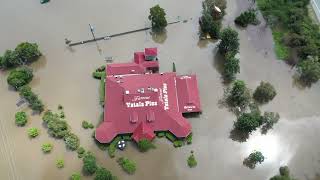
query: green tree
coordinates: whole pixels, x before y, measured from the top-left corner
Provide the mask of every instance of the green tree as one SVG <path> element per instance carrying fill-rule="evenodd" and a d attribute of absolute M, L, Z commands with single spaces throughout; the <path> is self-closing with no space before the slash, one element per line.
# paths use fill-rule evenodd
<path fill-rule="evenodd" d="M 239 73 L 240 73 L 239 59 L 235 58 L 234 54 L 232 53 L 227 53 L 225 57 L 224 70 L 224 78 L 227 80 L 231 80 L 235 79 L 236 74 Z"/>
<path fill-rule="evenodd" d="M 191 153 L 187 160 L 187 163 L 190 168 L 196 167 L 197 166 L 197 162 L 195 158 L 194 153 L 192 150 Z"/>
<path fill-rule="evenodd" d="M 11 71 L 7 79 L 8 84 L 16 89 L 18 89 L 23 86 L 27 84 L 32 80 L 33 76 L 33 74 L 32 69 L 24 67 L 20 68 L 18 68 Z"/>
<path fill-rule="evenodd" d="M 149 20 L 151 20 L 152 28 L 157 31 L 161 31 L 162 30 L 167 26 L 167 22 L 166 17 L 165 19 L 166 14 L 163 8 L 162 8 L 158 5 L 155 6 L 151 8 L 150 9 L 150 15 L 148 17 Z"/>
<path fill-rule="evenodd" d="M 82 127 L 85 129 L 89 129 L 87 128 L 93 129 L 94 128 L 93 124 L 86 121 L 82 121 Z"/>
<path fill-rule="evenodd" d="M 138 147 L 138 149 L 142 152 L 146 152 L 150 149 L 155 148 L 155 145 L 153 144 L 152 143 L 150 140 L 146 139 L 143 139 L 141 140 L 137 143 Z"/>
<path fill-rule="evenodd" d="M 274 124 L 275 124 L 279 121 L 280 117 L 278 113 L 272 112 L 265 112 L 262 118 L 262 124 L 263 122 L 262 130 L 266 132 L 270 129 L 272 129 Z"/>
<path fill-rule="evenodd" d="M 228 52 L 235 54 L 238 53 L 239 49 L 239 40 L 237 31 L 234 30 L 229 27 L 225 29 L 221 32 L 221 41 L 219 45 L 218 44 L 219 52 L 224 55 L 225 54 Z"/>
<path fill-rule="evenodd" d="M 18 55 L 15 51 L 10 50 L 6 50 L 4 54 L 1 59 L 1 67 L 5 69 L 19 66 L 21 63 L 21 61 Z"/>
<path fill-rule="evenodd" d="M 229 106 L 230 105 L 232 107 L 238 107 L 245 108 L 249 105 L 251 98 L 249 89 L 247 88 L 245 83 L 243 82 L 245 81 L 237 80 L 233 83 L 232 89 L 228 90 L 226 100 Z"/>
<path fill-rule="evenodd" d="M 311 84 L 317 82 L 320 78 L 320 63 L 318 59 L 316 58 L 310 58 L 306 60 L 305 60 L 299 64 L 298 69 L 299 73 L 300 71 L 300 76 L 301 80 L 307 84 Z"/>
<path fill-rule="evenodd" d="M 296 180 L 296 179 L 290 176 L 290 172 L 288 166 L 284 166 L 279 168 L 280 175 L 273 176 L 273 177 L 269 179 L 271 180 Z"/>
<path fill-rule="evenodd" d="M 44 106 L 42 102 L 38 97 L 36 94 L 34 94 L 29 86 L 26 85 L 19 88 L 19 92 L 20 96 L 24 98 L 28 101 L 29 105 L 30 108 L 35 111 L 42 112 L 44 110 Z"/>
<path fill-rule="evenodd" d="M 112 175 L 110 171 L 102 167 L 101 167 L 97 169 L 95 178 L 93 179 L 96 180 L 114 180 L 118 179 L 116 177 Z"/>
<path fill-rule="evenodd" d="M 268 82 L 264 82 L 262 81 L 258 87 L 256 89 L 253 94 L 253 97 L 257 102 L 262 103 L 266 103 L 272 100 L 276 95 L 277 94 L 275 88 Z"/>
<path fill-rule="evenodd" d="M 264 161 L 265 157 L 263 155 L 260 151 L 255 151 L 253 152 L 249 155 L 248 159 L 255 164 L 260 163 L 260 164 Z"/>
<path fill-rule="evenodd" d="M 136 166 L 135 162 L 132 161 L 126 158 L 120 157 L 117 162 L 119 163 L 119 164 L 126 173 L 130 174 L 134 174 L 136 170 Z"/>
<path fill-rule="evenodd" d="M 63 159 L 59 159 L 57 160 L 56 161 L 56 167 L 60 169 L 64 167 L 64 160 Z"/>
<path fill-rule="evenodd" d="M 253 131 L 262 124 L 262 120 L 261 116 L 257 113 L 244 113 L 240 115 L 237 120 L 234 124 L 234 127 L 239 130 L 246 133 L 251 133 Z"/>
<path fill-rule="evenodd" d="M 43 116 L 42 118 L 43 120 L 47 125 L 48 129 L 48 133 L 52 136 L 58 138 L 65 138 L 69 133 L 69 127 L 66 121 L 61 119 L 59 115 L 50 111 L 46 111 Z M 68 139 L 68 144 L 70 144 L 66 146 L 73 146 L 73 143 L 77 144 L 76 141 L 77 143 L 76 137 L 74 140 L 73 135 Z M 67 140 L 66 143 L 67 145 Z"/>
<path fill-rule="evenodd" d="M 220 34 L 221 24 L 219 21 L 215 21 L 211 15 L 207 10 L 203 10 L 202 16 L 200 22 L 200 26 L 202 34 L 204 34 L 208 33 L 211 37 L 212 38 L 219 38 Z"/>
<path fill-rule="evenodd" d="M 42 144 L 41 148 L 44 153 L 50 153 L 51 152 L 53 148 L 53 144 L 49 143 L 44 143 L 46 144 Z"/>
<path fill-rule="evenodd" d="M 252 9 L 249 9 L 249 10 L 242 13 L 235 19 L 235 23 L 238 25 L 239 25 L 243 27 L 247 27 L 248 24 L 254 24 L 254 25 L 258 23 L 258 20 L 256 16 L 256 10 Z"/>
<path fill-rule="evenodd" d="M 176 67 L 174 61 L 172 64 L 172 71 L 175 72 L 176 72 Z"/>
<path fill-rule="evenodd" d="M 87 152 L 83 159 L 83 168 L 82 168 L 84 173 L 90 175 L 94 174 L 96 171 L 98 167 L 97 168 L 96 160 L 95 156 L 90 152 Z"/>
<path fill-rule="evenodd" d="M 81 180 L 81 176 L 80 173 L 76 172 L 72 174 L 70 178 L 70 180 Z"/>
<path fill-rule="evenodd" d="M 20 59 L 24 62 L 28 63 L 38 59 L 41 55 L 41 53 L 38 48 L 38 45 L 35 43 L 23 42 L 19 44 L 18 44 L 16 48 L 15 47 L 15 51 L 18 55 Z"/>
<path fill-rule="evenodd" d="M 73 151 L 78 149 L 79 145 L 80 145 L 80 141 L 78 137 L 74 134 L 73 133 L 69 133 L 65 138 L 65 143 L 67 148 Z"/>
<path fill-rule="evenodd" d="M 26 122 L 27 124 L 28 119 L 26 113 L 22 111 L 18 112 L 15 114 L 15 122 L 17 126 L 25 126 Z"/>
<path fill-rule="evenodd" d="M 30 128 L 27 130 L 29 137 L 34 138 L 38 136 L 40 131 L 39 129 L 35 128 Z"/>

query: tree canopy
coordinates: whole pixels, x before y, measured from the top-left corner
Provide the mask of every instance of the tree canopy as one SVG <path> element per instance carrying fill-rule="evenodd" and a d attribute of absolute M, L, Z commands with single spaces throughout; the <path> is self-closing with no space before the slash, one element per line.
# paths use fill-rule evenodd
<path fill-rule="evenodd" d="M 8 84 L 16 89 L 18 89 L 23 86 L 27 84 L 32 80 L 33 76 L 33 74 L 32 69 L 25 67 L 20 67 L 22 68 L 18 68 L 11 71 L 7 79 Z"/>
<path fill-rule="evenodd" d="M 146 139 L 143 139 L 141 140 L 137 143 L 138 147 L 141 152 L 145 152 L 149 150 L 150 149 L 155 148 L 155 145 L 153 144 L 152 143 L 150 140 Z"/>
<path fill-rule="evenodd" d="M 258 102 L 261 103 L 266 103 L 272 100 L 276 95 L 277 94 L 275 88 L 268 82 L 264 82 L 262 81 L 258 87 L 256 89 L 253 94 L 254 99 Z"/>
<path fill-rule="evenodd" d="M 228 91 L 226 100 L 229 106 L 230 105 L 232 107 L 239 107 L 244 108 L 248 106 L 250 102 L 251 98 L 250 92 L 245 83 L 243 82 L 245 81 L 237 80 L 233 83 L 233 84 L 230 90 Z"/>
<path fill-rule="evenodd" d="M 219 45 L 218 44 L 219 51 L 221 54 L 225 54 L 228 52 L 235 54 L 238 53 L 239 49 L 239 40 L 237 31 L 234 30 L 229 27 L 222 31 L 220 35 L 221 41 Z"/>
<path fill-rule="evenodd" d="M 27 120 L 27 116 L 25 112 L 21 111 L 19 113 L 18 111 L 15 115 L 15 122 L 17 126 L 25 126 L 25 123 L 26 125 L 28 118 Z"/>
<path fill-rule="evenodd" d="M 234 124 L 234 127 L 239 130 L 243 132 L 250 133 L 258 128 L 262 123 L 262 119 L 260 115 L 261 114 L 255 113 L 244 113 L 240 115 L 237 120 Z"/>
<path fill-rule="evenodd" d="M 166 15 L 166 14 L 163 8 L 162 9 L 159 5 L 153 6 L 155 7 L 150 8 L 150 15 L 148 17 L 149 20 L 151 20 L 151 22 L 153 30 L 160 31 L 164 29 L 167 25 L 167 21 L 165 17 Z"/>
<path fill-rule="evenodd" d="M 90 152 L 87 152 L 83 159 L 83 168 L 82 168 L 84 173 L 90 175 L 94 174 L 96 171 L 98 167 L 97 168 L 96 160 L 95 156 Z M 97 172 L 97 175 L 101 173 L 100 171 L 98 174 Z M 98 180 L 100 179 L 95 179 Z"/>
<path fill-rule="evenodd" d="M 317 82 L 320 78 L 320 63 L 318 59 L 319 58 L 309 58 L 309 59 L 302 61 L 298 66 L 298 71 L 300 72 L 300 76 L 301 80 L 307 84 L 311 84 Z"/>
<path fill-rule="evenodd" d="M 93 179 L 96 180 L 116 180 L 117 178 L 115 176 L 114 177 L 110 171 L 102 167 L 101 167 L 97 169 L 95 178 Z"/>

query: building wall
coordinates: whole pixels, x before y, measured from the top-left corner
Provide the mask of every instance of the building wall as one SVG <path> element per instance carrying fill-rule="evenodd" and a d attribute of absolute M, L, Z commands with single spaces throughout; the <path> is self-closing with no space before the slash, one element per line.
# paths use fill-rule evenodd
<path fill-rule="evenodd" d="M 314 10 L 319 22 L 320 22 L 320 0 L 311 0 L 311 4 Z"/>

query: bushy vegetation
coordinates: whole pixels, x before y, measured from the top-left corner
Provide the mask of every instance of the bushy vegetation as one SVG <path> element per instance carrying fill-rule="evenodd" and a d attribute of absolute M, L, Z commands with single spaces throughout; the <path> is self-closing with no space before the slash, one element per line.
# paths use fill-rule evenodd
<path fill-rule="evenodd" d="M 235 20 L 235 22 L 238 26 L 239 25 L 243 27 L 247 27 L 250 23 L 251 24 L 255 25 L 258 24 L 258 20 L 256 16 L 256 10 L 252 9 L 250 9 L 246 11 L 241 13 Z"/>
<path fill-rule="evenodd" d="M 100 81 L 99 93 L 100 105 L 104 106 L 105 98 L 105 78 L 101 78 Z"/>
<path fill-rule="evenodd" d="M 306 60 L 302 61 L 298 66 L 298 70 L 300 74 L 300 78 L 305 84 L 309 85 L 316 82 L 320 79 L 320 62 L 318 58 L 311 58 L 311 57 Z"/>
<path fill-rule="evenodd" d="M 239 39 L 237 31 L 234 30 L 229 27 L 225 29 L 221 32 L 221 41 L 219 45 L 218 44 L 219 52 L 223 55 L 225 55 L 227 53 L 231 53 L 235 55 L 239 50 Z"/>
<path fill-rule="evenodd" d="M 272 34 L 273 36 L 275 52 L 277 57 L 282 60 L 287 60 L 289 57 L 289 48 L 284 44 L 284 40 L 283 37 L 285 37 L 285 33 L 281 31 L 277 30 L 273 30 Z"/>
<path fill-rule="evenodd" d="M 161 132 L 157 132 L 156 134 L 158 138 L 160 138 L 165 137 L 165 133 L 167 132 L 162 131 Z"/>
<path fill-rule="evenodd" d="M 53 144 L 49 143 L 45 143 L 43 144 L 42 144 L 41 148 L 44 153 L 50 153 L 51 152 L 53 148 Z"/>
<path fill-rule="evenodd" d="M 92 76 L 97 79 L 105 78 L 106 74 L 105 70 L 105 66 L 104 65 L 98 68 L 93 72 Z"/>
<path fill-rule="evenodd" d="M 284 166 L 279 168 L 279 173 L 281 174 L 272 177 L 272 178 L 269 179 L 272 180 L 296 180 L 296 179 L 290 176 L 290 172 L 288 166 Z"/>
<path fill-rule="evenodd" d="M 64 141 L 65 140 L 66 147 L 71 150 L 73 151 L 78 149 L 80 144 L 80 140 L 79 139 L 75 134 L 70 133 L 65 137 Z"/>
<path fill-rule="evenodd" d="M 25 126 L 26 122 L 27 124 L 28 119 L 26 113 L 22 111 L 18 112 L 15 114 L 15 122 L 17 126 Z"/>
<path fill-rule="evenodd" d="M 150 15 L 148 17 L 149 20 L 151 21 L 152 29 L 156 31 L 162 31 L 167 25 L 166 14 L 163 8 L 162 9 L 159 5 L 153 6 L 155 7 L 150 8 Z"/>
<path fill-rule="evenodd" d="M 176 135 L 174 135 L 170 132 L 166 132 L 165 134 L 166 138 L 172 142 L 176 141 L 178 139 L 174 136 Z"/>
<path fill-rule="evenodd" d="M 60 169 L 64 167 L 64 160 L 63 159 L 59 159 L 57 160 L 56 161 L 56 167 Z"/>
<path fill-rule="evenodd" d="M 320 56 L 320 35 L 319 26 L 313 23 L 308 14 L 307 5 L 309 4 L 309 0 L 297 0 L 293 1 L 281 0 L 257 0 L 259 8 L 267 21 L 272 21 L 273 28 L 273 31 L 278 31 L 286 35 L 285 39 L 289 40 L 288 42 L 282 41 L 282 45 L 284 45 L 290 49 L 297 51 L 299 56 L 301 60 L 305 60 L 309 56 L 314 56 L 312 57 Z"/>
<path fill-rule="evenodd" d="M 94 174 L 96 171 L 98 167 L 96 163 L 96 158 L 91 152 L 87 152 L 83 159 L 83 167 L 82 169 L 85 174 L 90 175 Z"/>
<path fill-rule="evenodd" d="M 33 75 L 32 69 L 25 67 L 20 67 L 22 68 L 18 68 L 11 71 L 7 79 L 7 83 L 11 86 L 15 88 L 17 90 L 21 87 L 27 84 L 32 81 Z"/>
<path fill-rule="evenodd" d="M 44 116 L 42 118 L 45 124 L 47 125 L 48 129 L 48 133 L 52 136 L 56 138 L 61 138 L 59 139 L 66 137 L 69 133 L 69 127 L 66 121 L 61 119 L 59 115 L 50 111 L 46 111 L 44 114 Z"/>
<path fill-rule="evenodd" d="M 192 144 L 192 141 L 193 133 L 190 133 L 186 138 L 187 145 L 188 144 Z"/>
<path fill-rule="evenodd" d="M 250 113 L 244 113 L 239 116 L 237 120 L 234 124 L 234 126 L 236 129 L 246 133 L 250 133 L 255 130 L 261 125 L 262 125 L 262 118 L 259 113 L 252 112 Z"/>
<path fill-rule="evenodd" d="M 143 139 L 141 140 L 137 143 L 138 147 L 138 149 L 142 152 L 147 152 L 148 150 L 156 148 L 154 144 L 151 144 L 153 143 L 149 140 L 147 139 Z"/>
<path fill-rule="evenodd" d="M 182 147 L 184 145 L 184 141 L 182 140 L 176 140 L 173 142 L 173 146 L 177 148 L 178 147 Z"/>
<path fill-rule="evenodd" d="M 81 180 L 81 176 L 80 173 L 76 172 L 77 173 L 73 173 L 70 178 L 70 180 Z"/>
<path fill-rule="evenodd" d="M 224 75 L 225 80 L 229 81 L 235 79 L 237 73 L 240 73 L 240 70 L 239 59 L 237 59 L 233 53 L 226 53 L 225 56 L 224 68 L 224 72 L 223 77 Z"/>
<path fill-rule="evenodd" d="M 34 138 L 38 136 L 40 132 L 41 131 L 37 128 L 30 128 L 26 131 L 28 132 L 28 136 L 32 138 Z"/>
<path fill-rule="evenodd" d="M 25 63 L 29 63 L 36 60 L 41 56 L 41 52 L 39 51 L 38 46 L 36 43 L 23 42 L 23 43 L 18 44 L 14 51 L 10 50 L 6 50 L 3 56 L 1 57 L 0 58 L 0 68 L 6 69 L 16 67 Z"/>
<path fill-rule="evenodd" d="M 19 90 L 20 93 L 19 93 L 21 97 L 25 98 L 28 101 L 29 105 L 30 108 L 35 111 L 42 112 L 44 110 L 44 106 L 42 102 L 35 93 L 33 93 L 30 87 L 26 85 L 24 86 L 22 86 Z"/>
<path fill-rule="evenodd" d="M 277 113 L 273 112 L 265 112 L 263 116 L 262 117 L 262 124 L 263 122 L 262 128 L 262 132 L 265 133 L 270 129 L 272 129 L 274 125 L 275 124 L 279 121 L 280 117 L 281 116 Z"/>
<path fill-rule="evenodd" d="M 126 158 L 122 157 L 120 157 L 117 162 L 119 163 L 119 164 L 126 173 L 130 174 L 134 174 L 136 170 L 136 166 L 135 162 L 132 161 Z"/>
<path fill-rule="evenodd" d="M 197 166 L 197 162 L 195 158 L 194 153 L 192 150 L 191 153 L 187 160 L 187 163 L 190 168 L 196 167 Z"/>
<path fill-rule="evenodd" d="M 250 154 L 247 158 L 246 157 L 243 163 L 244 164 L 249 167 L 252 168 L 254 168 L 258 163 L 261 164 L 265 159 L 265 158 L 261 152 L 259 151 L 255 151 L 251 153 Z"/>
<path fill-rule="evenodd" d="M 117 144 L 121 139 L 122 138 L 118 136 L 109 144 L 108 149 L 108 153 L 111 158 L 114 158 L 115 156 L 116 148 Z"/>
<path fill-rule="evenodd" d="M 247 88 L 245 83 L 243 82 L 245 81 L 237 80 L 233 83 L 233 84 L 230 90 L 229 88 L 226 93 L 226 101 L 229 106 L 234 107 L 239 107 L 243 109 L 245 109 L 249 104 L 251 100 L 251 97 L 249 89 Z"/>
<path fill-rule="evenodd" d="M 226 1 L 224 0 L 204 0 L 202 4 L 203 8 L 202 15 L 199 21 L 201 30 L 201 36 L 206 36 L 206 34 L 208 34 L 212 37 L 210 38 L 219 38 L 220 34 L 221 25 L 221 21 L 225 13 L 226 3 Z M 222 12 L 220 13 L 219 13 L 215 10 L 215 6 L 219 7 Z"/>
<path fill-rule="evenodd" d="M 99 167 L 96 171 L 96 175 L 94 179 L 95 180 L 117 180 L 117 177 L 112 175 L 112 173 L 108 170 L 102 167 Z"/>
<path fill-rule="evenodd" d="M 87 128 L 93 129 L 94 127 L 94 125 L 93 124 L 88 122 L 89 121 L 82 121 L 82 127 L 85 129 L 89 129 Z"/>
<path fill-rule="evenodd" d="M 78 158 L 82 158 L 85 154 L 85 149 L 83 147 L 79 147 L 77 150 Z"/>
<path fill-rule="evenodd" d="M 275 88 L 268 82 L 264 82 L 262 81 L 258 87 L 256 89 L 253 94 L 253 98 L 259 103 L 266 103 L 272 100 L 276 95 L 277 94 Z"/>

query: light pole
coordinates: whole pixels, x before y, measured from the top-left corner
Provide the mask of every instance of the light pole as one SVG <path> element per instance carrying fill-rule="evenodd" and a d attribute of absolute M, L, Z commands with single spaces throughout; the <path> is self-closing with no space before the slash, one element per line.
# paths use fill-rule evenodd
<path fill-rule="evenodd" d="M 94 33 L 94 27 L 90 24 L 89 23 L 90 30 L 92 34 L 94 40 L 96 40 Z"/>

